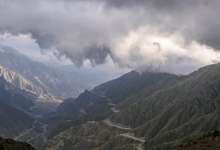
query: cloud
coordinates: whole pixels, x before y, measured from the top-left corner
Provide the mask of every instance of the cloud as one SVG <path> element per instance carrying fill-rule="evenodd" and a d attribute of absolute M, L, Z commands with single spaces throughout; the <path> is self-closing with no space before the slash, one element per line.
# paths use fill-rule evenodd
<path fill-rule="evenodd" d="M 93 65 L 98 65 L 106 62 L 107 57 L 111 57 L 114 62 L 121 67 L 128 67 L 132 69 L 143 70 L 175 72 L 179 66 L 190 66 L 185 64 L 190 64 L 194 66 L 188 68 L 196 68 L 200 65 L 204 65 L 219 61 L 220 42 L 220 23 L 218 19 L 220 1 L 216 0 L 196 0 L 194 1 L 188 0 L 114 0 L 39 0 L 8 0 L 2 2 L 2 10 L 0 14 L 0 32 L 10 34 L 13 36 L 26 35 L 30 35 L 44 52 L 54 48 L 59 52 L 53 54 L 59 58 L 66 55 L 77 67 L 81 67 L 86 60 L 90 60 Z"/>
<path fill-rule="evenodd" d="M 102 64 L 106 63 L 106 61 L 107 57 L 111 55 L 111 52 L 108 47 L 102 46 L 92 45 L 88 47 L 84 49 L 84 50 L 81 54 L 80 52 L 76 52 L 76 54 L 73 54 L 72 51 L 67 50 L 65 53 L 61 53 L 55 54 L 58 58 L 62 57 L 63 55 L 70 59 L 75 65 L 75 66 L 79 68 L 80 67 L 83 65 L 84 61 L 89 60 L 93 66 L 96 66 L 98 64 Z"/>

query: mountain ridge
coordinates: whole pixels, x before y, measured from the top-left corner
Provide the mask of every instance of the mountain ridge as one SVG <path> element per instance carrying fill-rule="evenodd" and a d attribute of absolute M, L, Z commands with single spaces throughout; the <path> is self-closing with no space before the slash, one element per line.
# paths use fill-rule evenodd
<path fill-rule="evenodd" d="M 6 108 L 15 109 L 23 116 L 27 116 L 26 124 L 27 133 L 18 140 L 26 140 L 40 150 L 50 150 L 71 149 L 78 150 L 82 149 L 87 150 L 131 150 L 142 150 L 146 149 L 151 150 L 156 150 L 165 149 L 170 150 L 187 141 L 194 136 L 200 133 L 205 133 L 220 128 L 220 109 L 220 63 L 203 67 L 188 75 L 181 76 L 167 73 L 156 73 L 146 72 L 140 73 L 132 71 L 116 79 L 104 83 L 97 86 L 91 90 L 86 90 L 80 94 L 75 98 L 69 98 L 65 100 L 59 105 L 50 110 L 46 109 L 52 106 L 43 109 L 40 105 L 35 106 L 40 97 L 32 96 L 21 89 L 28 89 L 23 86 L 22 82 L 29 83 L 26 85 L 33 85 L 28 80 L 12 71 L 0 66 L 0 75 L 2 75 L 0 79 L 0 95 L 5 95 L 3 98 L 0 96 L 0 104 Z M 58 83 L 61 82 L 56 78 L 61 78 L 70 79 L 70 75 L 62 75 L 53 70 L 46 71 L 44 67 L 38 68 L 42 64 L 20 72 L 35 78 L 39 84 L 48 84 L 54 80 Z M 14 132 L 9 135 L 21 135 L 15 127 Z M 34 70 L 41 73 L 36 76 L 32 74 Z M 55 73 L 54 78 L 50 79 L 50 73 Z M 15 97 L 19 99 L 12 99 L 15 94 L 21 95 Z M 57 84 L 50 84 L 56 89 Z M 5 127 L 0 121 L 0 126 Z M 45 75 L 44 82 L 41 81 Z M 9 120 L 8 124 L 13 124 Z M 67 82 L 72 83 L 69 79 Z M 49 91 L 49 88 L 44 89 Z M 22 98 L 22 95 L 27 96 Z M 6 113 L 2 112 L 3 116 Z M 38 113 L 43 112 L 43 115 Z M 42 86 L 47 87 L 48 85 Z"/>
<path fill-rule="evenodd" d="M 184 141 L 185 141 L 195 134 L 203 132 L 208 132 L 217 128 L 220 127 L 219 117 L 220 97 L 219 99 L 220 83 L 219 79 L 220 75 L 220 63 L 204 67 L 186 76 L 168 75 L 169 76 L 164 75 L 162 80 L 156 77 L 158 73 L 152 74 L 152 79 L 148 83 L 147 74 L 144 82 L 141 77 L 133 72 L 131 78 L 127 78 L 126 75 L 118 79 L 103 84 L 95 88 L 90 92 L 94 92 L 101 97 L 111 100 L 111 105 L 121 110 L 116 113 L 109 114 L 105 119 L 97 120 L 88 120 L 80 125 L 74 125 L 75 120 L 66 120 L 61 123 L 64 130 L 59 131 L 55 128 L 48 132 L 48 137 L 50 137 L 46 143 L 44 143 L 44 149 L 50 150 L 52 145 L 54 149 L 70 148 L 74 149 L 78 149 L 82 148 L 86 150 L 94 149 L 92 150 L 133 149 L 148 149 L 152 150 L 167 149 L 173 149 L 175 145 Z M 136 88 L 135 84 L 142 85 L 136 92 L 131 89 Z M 129 93 L 125 94 L 123 92 L 124 88 Z M 50 136 L 49 134 L 57 131 L 57 133 Z M 118 96 L 117 86 L 119 90 L 121 89 Z M 72 121 L 72 125 L 65 126 L 65 124 L 70 124 Z M 71 144 L 70 141 L 79 141 Z M 140 80 L 135 80 L 136 76 Z M 64 143 L 57 142 L 62 140 Z M 156 82 L 152 82 L 154 78 Z M 84 109 L 86 113 L 88 111 Z M 118 84 L 123 86 L 118 86 Z M 94 126 L 91 130 L 90 128 Z"/>
<path fill-rule="evenodd" d="M 12 84 L 21 89 L 28 90 L 26 91 L 32 92 L 36 94 L 43 94 L 42 89 L 38 87 L 37 87 L 30 81 L 24 78 L 24 77 L 17 73 L 5 68 L 0 65 L 0 76 L 2 76 L 6 81 L 7 79 L 7 82 Z"/>
<path fill-rule="evenodd" d="M 20 53 L 14 49 L 10 47 L 6 46 L 1 46 L 0 44 L 0 65 L 3 67 L 20 74 L 23 77 L 31 82 L 39 89 L 40 89 L 41 94 L 52 95 L 59 98 L 63 99 L 72 97 L 76 97 L 85 89 L 91 89 L 96 85 L 100 83 L 101 83 L 101 81 L 98 76 L 90 75 L 90 74 L 66 71 L 47 66 L 42 63 L 40 63 L 33 61 L 26 56 Z"/>

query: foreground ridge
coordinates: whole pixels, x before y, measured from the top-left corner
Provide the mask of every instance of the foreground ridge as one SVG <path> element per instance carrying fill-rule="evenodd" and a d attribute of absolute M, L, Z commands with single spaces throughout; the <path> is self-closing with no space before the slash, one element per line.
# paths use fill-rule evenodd
<path fill-rule="evenodd" d="M 220 131 L 218 130 L 213 131 L 215 132 L 211 132 L 207 134 L 201 135 L 196 136 L 191 139 L 187 142 L 176 147 L 176 150 L 199 150 L 203 149 L 208 150 L 220 150 Z"/>
<path fill-rule="evenodd" d="M 0 149 L 3 150 L 37 150 L 34 148 L 29 144 L 25 142 L 21 142 L 10 139 L 4 139 L 0 137 Z"/>

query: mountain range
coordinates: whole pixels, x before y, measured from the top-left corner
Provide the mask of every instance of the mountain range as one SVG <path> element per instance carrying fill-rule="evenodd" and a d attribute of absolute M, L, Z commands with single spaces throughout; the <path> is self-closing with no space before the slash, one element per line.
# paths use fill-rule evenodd
<path fill-rule="evenodd" d="M 57 109 L 57 111 L 50 113 L 44 118 L 44 122 L 52 123 L 50 128 L 46 134 L 46 141 L 43 146 L 38 147 L 39 149 L 54 150 L 67 149 L 102 150 L 141 149 L 155 150 L 166 149 L 173 149 L 178 145 L 188 140 L 195 135 L 199 133 L 205 133 L 216 129 L 220 127 L 220 118 L 219 113 L 220 99 L 219 97 L 220 83 L 219 79 L 220 75 L 220 64 L 216 64 L 204 67 L 186 76 L 180 76 L 164 73 L 151 73 L 147 72 L 140 74 L 134 71 L 124 75 L 118 79 L 107 82 L 96 87 L 92 90 L 83 92 L 78 98 L 65 100 Z"/>
<path fill-rule="evenodd" d="M 83 74 L 78 72 L 66 71 L 47 66 L 41 63 L 33 61 L 26 56 L 20 53 L 14 49 L 10 47 L 0 45 L 0 114 L 1 118 L 0 123 L 0 136 L 4 138 L 11 138 L 16 140 L 23 141 L 33 140 L 44 135 L 43 133 L 47 131 L 47 125 L 40 122 L 44 114 L 55 110 L 56 106 L 66 97 L 76 97 L 82 92 L 80 91 L 87 88 L 90 89 L 100 82 L 107 79 L 105 78 L 99 79 L 99 77 L 97 76 L 84 73 Z"/>
<path fill-rule="evenodd" d="M 26 113 L 25 114 L 24 110 L 29 109 L 36 104 L 32 101 L 35 95 L 33 95 L 33 94 L 17 88 L 11 84 L 6 82 L 3 77 L 0 77 L 0 119 L 1 117 L 0 124 L 0 135 L 1 137 L 12 138 L 19 134 L 23 131 L 29 128 L 31 128 L 33 122 L 34 122 L 33 118 Z"/>
<path fill-rule="evenodd" d="M 13 78 L 13 82 L 17 85 L 28 90 L 30 90 L 40 95 L 52 95 L 59 98 L 63 99 L 72 97 L 76 97 L 85 89 L 92 89 L 96 85 L 100 84 L 100 83 L 108 80 L 112 77 L 107 77 L 97 74 L 82 73 L 75 71 L 69 71 L 47 66 L 42 63 L 37 62 L 32 60 L 26 56 L 20 53 L 16 50 L 10 47 L 0 45 L 0 62 L 1 68 L 3 67 L 11 71 L 8 73 L 7 77 L 10 75 L 11 78 Z M 0 74 L 2 75 L 4 71 Z"/>
<path fill-rule="evenodd" d="M 189 149 L 195 147 L 217 149 L 219 141 L 218 137 L 220 126 L 220 63 L 206 66 L 195 71 L 188 75 L 178 75 L 166 73 L 146 72 L 140 73 L 136 71 L 132 71 L 116 79 L 106 82 L 94 87 L 101 80 L 92 81 L 93 75 L 88 78 L 86 72 L 84 76 L 79 74 L 79 72 L 65 70 L 67 66 L 58 69 L 33 61 L 9 47 L 5 47 L 1 46 L 0 51 L 0 130 L 0 137 L 7 138 L 13 138 L 14 140 L 25 141 L 40 150 L 66 150 L 68 149 L 77 150 L 156 150 Z M 202 143 L 210 139 L 206 144 Z"/>

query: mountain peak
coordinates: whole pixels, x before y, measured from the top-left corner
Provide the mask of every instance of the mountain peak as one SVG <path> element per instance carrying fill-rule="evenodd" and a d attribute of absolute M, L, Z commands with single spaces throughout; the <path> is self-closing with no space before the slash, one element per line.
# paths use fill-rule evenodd
<path fill-rule="evenodd" d="M 11 53 L 22 56 L 26 56 L 22 54 L 13 48 L 12 47 L 0 45 L 0 53 Z"/>
<path fill-rule="evenodd" d="M 3 46 L 0 44 L 0 52 L 4 52 Z"/>

